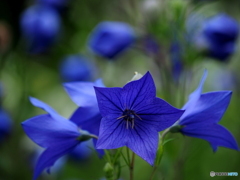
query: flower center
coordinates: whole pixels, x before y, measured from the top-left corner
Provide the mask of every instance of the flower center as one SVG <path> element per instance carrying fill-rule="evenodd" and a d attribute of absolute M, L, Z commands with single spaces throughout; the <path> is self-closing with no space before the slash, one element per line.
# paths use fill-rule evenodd
<path fill-rule="evenodd" d="M 127 130 L 130 122 L 132 129 L 134 128 L 134 121 L 136 117 L 140 119 L 141 119 L 133 110 L 125 109 L 123 112 L 121 117 L 117 118 L 118 119 L 122 119 L 126 121 L 126 126 Z"/>

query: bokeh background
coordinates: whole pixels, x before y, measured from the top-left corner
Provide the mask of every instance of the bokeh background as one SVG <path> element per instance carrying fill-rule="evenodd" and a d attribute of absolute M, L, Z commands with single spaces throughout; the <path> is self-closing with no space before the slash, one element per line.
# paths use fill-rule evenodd
<path fill-rule="evenodd" d="M 220 123 L 230 130 L 240 146 L 240 70 L 240 45 L 239 41 L 240 0 L 76 0 L 24 0 L 20 1 L 8 0 L 0 0 L 0 180 L 27 180 L 32 178 L 34 163 L 41 149 L 28 139 L 21 128 L 21 122 L 44 112 L 30 104 L 28 97 L 32 96 L 42 100 L 56 109 L 64 117 L 69 118 L 77 107 L 67 95 L 62 86 L 62 82 L 77 81 L 94 81 L 99 78 L 103 79 L 105 85 L 109 87 L 121 87 L 133 77 L 135 71 L 143 74 L 150 70 L 156 83 L 158 95 L 176 107 L 181 108 L 187 100 L 188 96 L 197 86 L 204 69 L 208 69 L 208 76 L 204 88 L 204 92 L 221 90 L 232 90 L 233 94 L 230 105 Z M 210 171 L 221 172 L 240 172 L 240 155 L 237 151 L 221 147 L 214 154 L 207 141 L 176 134 L 171 134 L 174 140 L 166 144 L 163 158 L 154 180 L 201 180 L 210 179 Z M 96 180 L 104 177 L 103 167 L 105 163 L 104 159 L 99 159 L 91 147 L 91 142 L 81 146 L 78 151 L 61 159 L 53 169 L 51 175 L 45 173 L 38 179 L 47 180 Z M 119 33 L 130 33 L 130 37 L 117 39 L 118 34 L 114 34 L 103 41 L 107 44 L 106 48 L 122 49 L 119 45 L 113 46 L 118 40 L 126 43 L 123 50 L 114 52 L 110 55 L 104 55 L 103 50 L 95 51 L 94 46 L 101 46 L 101 39 L 108 35 L 112 28 L 103 26 L 103 31 L 107 31 L 97 40 L 95 27 L 100 23 L 105 21 L 114 21 L 127 23 L 134 33 L 119 29 L 119 27 L 112 27 Z M 152 167 L 137 156 L 135 170 L 135 179 L 144 180 L 149 178 Z M 122 169 L 122 179 L 128 180 L 128 169 L 125 165 Z M 236 177 L 213 177 L 220 180 L 231 179 L 240 179 L 240 175 Z M 96 39 L 95 45 L 91 40 Z"/>

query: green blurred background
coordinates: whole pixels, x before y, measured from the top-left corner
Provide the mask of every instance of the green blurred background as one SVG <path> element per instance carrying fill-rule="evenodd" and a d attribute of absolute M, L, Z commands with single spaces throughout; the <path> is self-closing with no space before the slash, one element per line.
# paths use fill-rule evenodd
<path fill-rule="evenodd" d="M 46 53 L 38 54 L 28 54 L 25 47 L 25 41 L 20 32 L 19 23 L 22 12 L 34 2 L 30 1 L 0 0 L 0 80 L 3 85 L 4 95 L 1 100 L 1 105 L 10 115 L 13 121 L 12 133 L 0 145 L 0 180 L 27 180 L 32 178 L 33 170 L 30 162 L 32 152 L 36 147 L 25 135 L 21 127 L 20 123 L 29 118 L 45 112 L 32 106 L 27 97 L 32 96 L 42 100 L 56 109 L 62 115 L 68 119 L 77 106 L 69 98 L 61 85 L 62 81 L 59 74 L 59 65 L 64 56 L 79 53 L 85 55 L 96 67 L 94 80 L 101 77 L 107 87 L 120 87 L 130 80 L 136 71 L 143 74 L 147 71 L 152 72 L 158 91 L 158 95 L 180 109 L 186 101 L 188 96 L 196 87 L 201 77 L 204 68 L 208 69 L 209 74 L 204 87 L 204 92 L 227 89 L 233 91 L 231 103 L 220 123 L 230 130 L 240 145 L 240 80 L 240 59 L 239 42 L 236 51 L 227 62 L 221 62 L 199 55 L 186 47 L 185 55 L 186 71 L 182 75 L 178 84 L 172 78 L 165 81 L 161 78 L 163 70 L 159 67 L 151 54 L 146 53 L 143 49 L 143 38 L 139 38 L 133 46 L 114 61 L 108 61 L 91 53 L 86 45 L 90 32 L 99 22 L 107 20 L 127 22 L 132 25 L 139 37 L 145 37 L 150 34 L 154 36 L 160 45 L 160 58 L 164 58 L 166 62 L 170 60 L 169 47 L 176 36 L 183 45 L 182 40 L 184 36 L 186 19 L 190 13 L 197 12 L 210 16 L 219 12 L 225 12 L 240 21 L 240 0 L 218 0 L 213 1 L 207 0 L 198 1 L 176 0 L 115 0 L 69 0 L 68 6 L 61 13 L 62 25 L 61 34 L 57 42 Z M 161 165 L 156 173 L 155 180 L 202 180 L 211 179 L 209 171 L 222 172 L 240 172 L 240 154 L 236 151 L 221 147 L 214 154 L 209 144 L 203 140 L 184 136 L 180 134 L 172 134 L 168 136 L 176 139 L 166 145 Z M 59 172 L 51 175 L 43 175 L 38 179 L 47 180 L 96 180 L 104 177 L 103 168 L 105 162 L 94 153 L 87 161 L 77 163 L 69 159 Z M 137 156 L 135 170 L 135 179 L 144 180 L 149 178 L 152 167 Z M 229 85 L 225 75 L 221 76 L 226 72 L 234 75 L 234 82 Z M 127 167 L 123 167 L 121 177 L 125 180 L 129 179 Z M 213 177 L 219 180 L 240 179 L 239 177 Z"/>

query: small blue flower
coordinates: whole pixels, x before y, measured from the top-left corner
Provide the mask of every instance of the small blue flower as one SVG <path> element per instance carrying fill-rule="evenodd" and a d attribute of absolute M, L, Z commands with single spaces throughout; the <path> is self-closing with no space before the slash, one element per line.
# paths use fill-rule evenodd
<path fill-rule="evenodd" d="M 86 130 L 92 134 L 99 136 L 99 132 L 100 122 L 102 117 L 100 113 L 97 101 L 96 95 L 94 90 L 94 86 L 100 87 L 104 87 L 104 84 L 103 84 L 101 79 L 100 79 L 94 82 L 78 82 L 64 83 L 63 85 L 70 98 L 71 98 L 73 102 L 79 106 L 79 107 L 72 115 L 70 119 L 73 122 L 83 129 Z M 103 150 L 97 150 L 100 155 L 104 154 Z M 93 139 L 94 145 L 96 146 L 97 139 Z"/>
<path fill-rule="evenodd" d="M 65 7 L 66 7 L 67 4 L 69 0 L 36 0 L 39 4 L 52 7 L 53 8 L 57 10 L 61 10 Z"/>
<path fill-rule="evenodd" d="M 31 53 L 41 53 L 46 51 L 56 40 L 59 34 L 60 30 L 61 21 L 59 16 L 57 12 L 53 9 L 47 6 L 42 6 L 38 5 L 40 6 L 33 6 L 24 11 L 21 17 L 21 22 L 20 22 L 22 33 L 26 40 L 26 42 Z"/>
<path fill-rule="evenodd" d="M 73 150 L 81 141 L 82 134 L 81 134 L 77 125 L 59 115 L 56 111 L 46 104 L 34 98 L 30 98 L 31 103 L 35 106 L 41 108 L 49 114 L 39 115 L 22 122 L 22 126 L 25 132 L 31 140 L 40 146 L 46 149 L 39 158 L 37 164 L 35 168 L 33 179 L 35 180 L 45 168 L 49 169 L 52 165 L 53 166 L 56 160 Z"/>
<path fill-rule="evenodd" d="M 229 104 L 232 92 L 230 91 L 220 91 L 204 93 L 202 95 L 202 88 L 207 75 L 207 71 L 205 71 L 201 81 L 198 87 L 189 97 L 189 101 L 185 104 L 183 108 L 185 111 L 177 124 L 182 127 L 180 130 L 182 134 L 193 137 L 204 139 L 210 143 L 214 151 L 216 151 L 218 146 L 221 146 L 233 149 L 238 150 L 238 146 L 235 139 L 232 135 L 227 129 L 222 126 L 218 124 L 225 112 Z"/>
<path fill-rule="evenodd" d="M 184 111 L 174 108 L 162 99 L 156 97 L 156 88 L 154 82 L 150 73 L 148 71 L 141 79 L 129 82 L 122 88 L 115 87 L 111 88 L 95 87 L 96 94 L 100 111 L 103 118 L 102 118 L 100 126 L 99 138 L 97 142 L 97 149 L 114 149 L 126 146 L 150 164 L 153 165 L 155 158 L 158 145 L 158 132 L 168 128 L 178 120 Z"/>
<path fill-rule="evenodd" d="M 9 115 L 2 109 L 0 109 L 0 142 L 4 140 L 6 136 L 10 134 L 12 129 L 12 121 Z"/>
<path fill-rule="evenodd" d="M 234 53 L 235 49 L 236 40 L 237 40 L 239 32 L 239 26 L 237 21 L 233 18 L 225 14 L 219 14 L 212 17 L 205 21 L 203 25 L 203 36 L 205 37 L 209 47 L 208 46 L 209 54 L 210 56 L 223 61 L 227 59 L 230 55 Z"/>
<path fill-rule="evenodd" d="M 134 42 L 135 38 L 135 35 L 133 30 L 131 26 L 125 23 L 121 22 L 117 22 L 105 21 L 106 22 L 102 22 L 99 24 L 97 26 L 90 35 L 90 38 L 88 44 L 90 48 L 92 51 L 100 56 L 110 59 L 112 59 L 119 55 L 119 54 L 125 50 L 130 47 L 130 45 Z"/>
<path fill-rule="evenodd" d="M 75 81 L 88 81 L 92 79 L 94 70 L 94 66 L 84 57 L 80 55 L 72 55 L 65 57 L 63 61 L 61 62 L 60 67 L 60 73 L 63 80 L 66 81 L 70 82 Z"/>

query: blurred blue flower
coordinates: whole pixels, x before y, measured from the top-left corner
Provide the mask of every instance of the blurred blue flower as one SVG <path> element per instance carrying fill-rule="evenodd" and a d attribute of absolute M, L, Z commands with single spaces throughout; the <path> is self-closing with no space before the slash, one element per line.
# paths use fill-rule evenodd
<path fill-rule="evenodd" d="M 7 112 L 6 112 L 2 109 L 0 107 L 0 142 L 2 142 L 5 138 L 7 136 L 11 133 L 12 127 L 12 121 L 10 117 Z"/>
<path fill-rule="evenodd" d="M 135 34 L 134 31 L 131 26 L 125 23 L 121 22 L 116 22 L 106 21 L 99 24 L 98 24 L 90 35 L 88 44 L 91 50 L 98 55 L 109 59 L 113 59 L 125 50 L 130 47 L 130 45 L 134 42 L 135 38 Z"/>
<path fill-rule="evenodd" d="M 86 130 L 92 134 L 99 135 L 100 122 L 102 117 L 100 113 L 97 101 L 96 95 L 94 90 L 94 86 L 99 87 L 104 87 L 104 85 L 101 79 L 100 79 L 94 82 L 78 82 L 64 83 L 63 85 L 71 100 L 80 107 L 74 112 L 71 117 L 70 120 L 76 124 L 80 127 Z M 101 155 L 105 154 L 103 150 L 97 150 L 100 155 Z M 96 148 L 96 139 L 93 139 L 94 145 Z"/>
<path fill-rule="evenodd" d="M 69 157 L 76 161 L 84 161 L 90 158 L 93 152 L 93 144 L 92 140 L 87 140 L 89 141 L 85 141 L 76 146 L 69 154 Z"/>
<path fill-rule="evenodd" d="M 227 129 L 222 126 L 218 124 L 225 112 L 229 104 L 232 92 L 230 91 L 222 91 L 210 92 L 202 94 L 202 88 L 207 75 L 207 71 L 205 71 L 201 81 L 198 87 L 189 97 L 189 99 L 182 109 L 186 110 L 177 124 L 181 126 L 180 132 L 185 135 L 189 136 L 203 139 L 207 141 L 212 145 L 213 151 L 216 151 L 218 146 L 221 146 L 233 149 L 238 150 L 238 146 L 235 139 L 232 135 Z"/>
<path fill-rule="evenodd" d="M 103 117 L 101 121 L 99 136 L 97 143 L 97 148 L 102 149 L 114 149 L 126 146 L 150 164 L 153 165 L 155 158 L 158 145 L 158 132 L 168 128 L 178 120 L 184 111 L 174 108 L 162 99 L 156 97 L 156 88 L 151 75 L 148 71 L 141 79 L 129 82 L 122 88 L 115 87 L 111 88 L 95 87 L 96 94 L 101 114 Z"/>
<path fill-rule="evenodd" d="M 57 12 L 53 9 L 47 6 L 32 6 L 23 12 L 20 23 L 22 32 L 28 46 L 30 52 L 33 53 L 41 53 L 46 51 L 56 40 L 60 32 L 61 21 L 59 16 Z"/>
<path fill-rule="evenodd" d="M 35 106 L 41 108 L 49 114 L 39 115 L 22 122 L 22 126 L 25 132 L 31 140 L 40 146 L 46 149 L 39 158 L 35 168 L 33 179 L 36 180 L 42 171 L 46 168 L 48 168 L 48 173 L 50 167 L 53 166 L 57 159 L 68 153 L 74 149 L 82 140 L 86 140 L 90 139 L 89 134 L 82 134 L 77 126 L 77 125 L 61 116 L 53 109 L 51 107 L 35 98 L 30 98 L 31 103 Z"/>
<path fill-rule="evenodd" d="M 58 10 L 62 10 L 65 6 L 66 7 L 67 4 L 69 0 L 36 0 L 39 4 L 52 7 L 53 8 Z"/>
<path fill-rule="evenodd" d="M 208 46 L 209 55 L 212 57 L 223 61 L 227 59 L 230 55 L 234 53 L 236 44 L 236 41 L 238 37 L 239 31 L 239 26 L 237 21 L 233 18 L 225 14 L 218 14 L 206 20 L 203 25 L 203 35 L 206 39 Z"/>
<path fill-rule="evenodd" d="M 63 81 L 69 81 L 67 82 L 76 81 L 88 81 L 92 79 L 93 78 L 94 68 L 93 64 L 84 57 L 80 55 L 70 55 L 66 57 L 65 57 L 63 61 L 61 62 L 60 67 L 60 74 Z"/>

